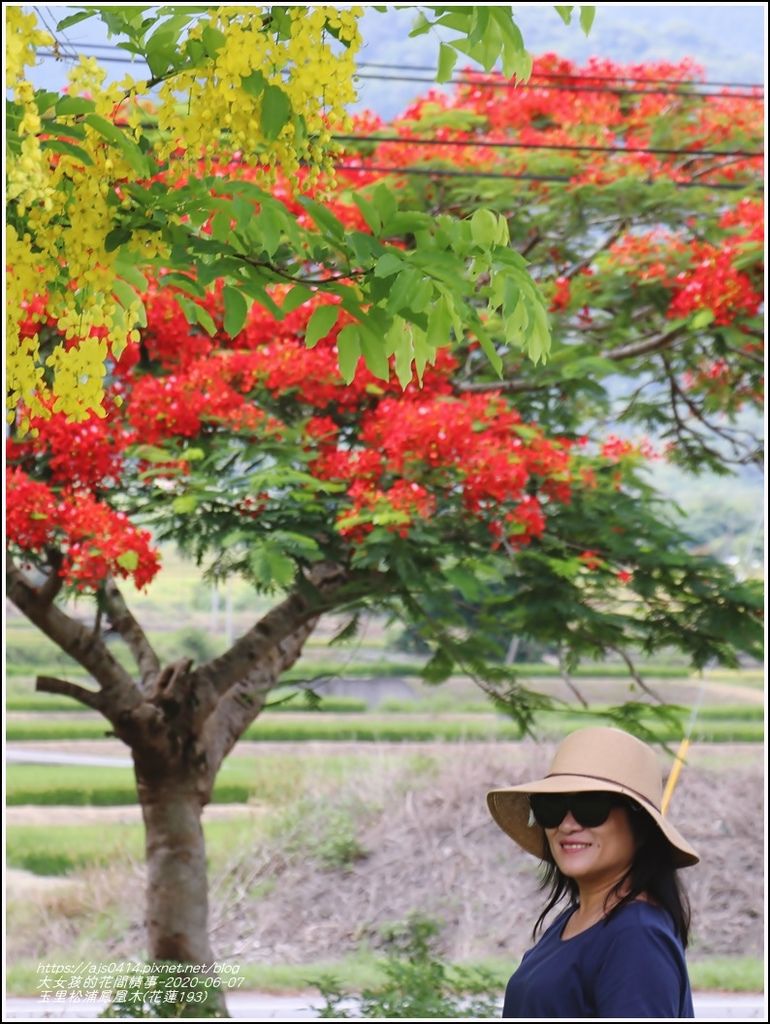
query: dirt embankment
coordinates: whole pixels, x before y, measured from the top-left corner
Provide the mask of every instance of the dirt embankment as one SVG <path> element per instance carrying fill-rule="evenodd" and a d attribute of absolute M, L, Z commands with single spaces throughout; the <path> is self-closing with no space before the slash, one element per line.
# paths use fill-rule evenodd
<path fill-rule="evenodd" d="M 258 830 L 253 841 L 234 846 L 229 863 L 211 878 L 211 927 L 217 954 L 247 962 L 306 963 L 351 952 L 362 942 L 380 947 L 382 925 L 406 919 L 414 911 L 442 920 L 441 952 L 451 960 L 494 955 L 516 959 L 531 942 L 531 928 L 541 909 L 536 860 L 523 853 L 491 821 L 485 803 L 486 790 L 537 776 L 547 768 L 553 744 L 344 744 L 345 751 L 369 755 L 366 770 L 334 783 L 318 777 L 298 804 L 287 804 L 281 830 L 269 841 Z M 763 750 L 757 745 L 694 746 L 671 805 L 671 818 L 702 856 L 701 864 L 682 873 L 693 908 L 691 959 L 708 955 L 761 955 L 764 945 L 763 914 Z M 32 913 L 23 929 L 10 929 L 10 957 L 43 956 L 55 948 L 65 948 L 91 927 L 90 914 L 113 917 L 121 927 L 106 930 L 103 953 L 110 957 L 130 955 L 143 946 L 144 867 L 138 863 L 87 872 L 67 900 L 59 885 L 27 890 L 27 899 L 41 910 L 46 929 L 35 928 Z M 66 808 L 69 822 L 106 820 L 107 813 L 97 808 Z M 331 744 L 304 744 L 296 755 L 331 751 Z M 25 880 L 14 873 L 9 879 L 11 894 L 22 895 Z M 242 811 L 208 808 L 207 817 Z M 254 756 L 269 756 L 269 744 L 259 744 Z M 23 820 L 25 809 L 13 808 L 14 824 Z M 47 823 L 55 811 L 45 808 Z"/>

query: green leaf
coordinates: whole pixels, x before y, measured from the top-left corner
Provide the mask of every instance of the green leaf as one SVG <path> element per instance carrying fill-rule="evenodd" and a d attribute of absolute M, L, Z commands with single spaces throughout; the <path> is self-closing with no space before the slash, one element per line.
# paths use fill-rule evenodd
<path fill-rule="evenodd" d="M 96 15 L 97 14 L 97 10 L 91 10 L 87 11 L 82 11 L 68 16 L 57 23 L 57 31 L 62 31 L 70 27 Z"/>
<path fill-rule="evenodd" d="M 340 313 L 340 307 L 336 305 L 325 305 L 317 308 L 310 317 L 305 334 L 305 343 L 308 348 L 314 347 L 320 339 L 326 337 L 335 325 Z"/>
<path fill-rule="evenodd" d="M 442 42 L 439 49 L 439 60 L 436 81 L 442 83 L 450 81 L 452 76 L 453 70 L 458 57 L 457 51 L 451 46 Z"/>
<path fill-rule="evenodd" d="M 375 236 L 380 234 L 382 228 L 382 224 L 380 216 L 376 206 L 371 203 L 358 193 L 354 193 L 352 197 L 354 202 L 362 213 L 365 221 Z"/>
<path fill-rule="evenodd" d="M 193 512 L 197 509 L 199 502 L 197 496 L 191 494 L 187 494 L 176 497 L 171 503 L 172 511 L 179 514 L 187 514 Z M 168 458 L 167 452 L 165 457 Z"/>
<path fill-rule="evenodd" d="M 295 574 L 294 561 L 269 542 L 263 542 L 252 549 L 249 559 L 250 570 L 255 583 L 268 587 L 275 585 L 282 587 L 288 587 L 293 583 Z"/>
<path fill-rule="evenodd" d="M 358 363 L 361 353 L 360 331 L 357 325 L 349 324 L 340 331 L 337 341 L 339 369 L 347 385 L 351 383 L 355 376 Z"/>
<path fill-rule="evenodd" d="M 555 9 L 565 24 L 570 26 L 573 8 L 573 5 L 566 6 L 564 5 L 555 5 Z"/>
<path fill-rule="evenodd" d="M 445 681 L 450 675 L 454 667 L 454 661 L 444 650 L 440 648 L 434 654 L 421 671 L 421 675 L 424 680 L 429 683 L 439 683 Z"/>
<path fill-rule="evenodd" d="M 112 292 L 115 296 L 122 307 L 127 310 L 136 305 L 139 301 L 139 297 L 130 285 L 124 281 L 117 279 L 113 282 Z"/>
<path fill-rule="evenodd" d="M 414 37 L 427 33 L 433 24 L 427 19 L 422 11 L 418 11 L 414 24 L 409 34 L 409 38 Z"/>
<path fill-rule="evenodd" d="M 150 172 L 148 159 L 136 143 L 128 137 L 126 133 L 118 127 L 97 114 L 92 113 L 85 116 L 84 121 L 102 136 L 112 146 L 119 149 L 134 171 L 141 177 L 148 177 Z"/>
<path fill-rule="evenodd" d="M 119 555 L 116 559 L 117 564 L 122 568 L 130 572 L 136 569 L 139 563 L 139 554 L 134 550 L 127 550 Z"/>
<path fill-rule="evenodd" d="M 412 371 L 413 349 L 409 327 L 402 317 L 396 316 L 386 335 L 388 349 L 394 356 L 396 374 L 402 388 L 406 388 L 412 380 Z"/>
<path fill-rule="evenodd" d="M 384 381 L 390 381 L 390 370 L 388 358 L 385 349 L 384 340 L 371 331 L 362 326 L 359 331 L 361 353 L 368 368 L 373 375 Z M 352 373 L 355 374 L 355 368 Z"/>
<path fill-rule="evenodd" d="M 267 83 L 262 71 L 254 70 L 248 75 L 241 78 L 241 87 L 249 94 L 255 97 L 261 96 Z"/>
<path fill-rule="evenodd" d="M 426 341 L 428 346 L 434 349 L 446 347 L 451 341 L 450 331 L 451 321 L 447 299 L 443 296 L 435 304 L 429 317 Z"/>
<path fill-rule="evenodd" d="M 225 331 L 232 338 L 236 338 L 243 328 L 248 314 L 248 304 L 243 294 L 232 286 L 227 285 L 223 288 L 224 314 L 223 322 Z"/>
<path fill-rule="evenodd" d="M 76 96 L 63 96 L 58 101 L 55 108 L 57 116 L 71 115 L 76 116 L 83 115 L 95 111 L 95 105 L 94 101 L 84 98 Z"/>
<path fill-rule="evenodd" d="M 713 322 L 715 315 L 711 309 L 703 308 L 697 311 L 690 320 L 690 328 L 694 330 L 699 330 L 705 328 Z"/>
<path fill-rule="evenodd" d="M 225 45 L 226 37 L 224 33 L 210 25 L 206 25 L 203 29 L 201 35 L 201 40 L 206 50 L 208 56 L 211 58 L 215 57 L 218 51 Z"/>
<path fill-rule="evenodd" d="M 595 19 L 596 9 L 592 6 L 581 6 L 580 15 L 580 21 L 581 27 L 586 35 L 588 35 Z"/>
<path fill-rule="evenodd" d="M 307 210 L 318 227 L 332 235 L 335 239 L 340 241 L 344 238 L 345 232 L 345 227 L 333 214 L 320 204 L 311 199 L 306 196 L 301 196 L 299 201 Z"/>
<path fill-rule="evenodd" d="M 271 204 L 264 204 L 256 220 L 256 232 L 262 246 L 267 254 L 272 257 L 281 244 L 281 224 L 275 210 Z"/>
<path fill-rule="evenodd" d="M 41 148 L 68 155 L 74 158 L 79 162 L 87 166 L 91 166 L 93 162 L 89 154 L 84 150 L 77 146 L 62 139 L 49 138 L 41 141 Z"/>
<path fill-rule="evenodd" d="M 305 285 L 299 284 L 293 287 L 288 293 L 281 308 L 284 313 L 287 314 L 295 310 L 313 298 L 313 291 Z"/>
<path fill-rule="evenodd" d="M 473 214 L 470 222 L 472 238 L 477 245 L 488 248 L 495 244 L 498 236 L 498 220 L 494 213 L 486 209 L 477 209 Z"/>
<path fill-rule="evenodd" d="M 264 90 L 261 114 L 261 128 L 264 135 L 268 140 L 275 140 L 290 118 L 292 111 L 291 101 L 286 93 L 277 86 L 267 85 Z"/>
<path fill-rule="evenodd" d="M 205 291 L 201 285 L 195 280 L 183 274 L 174 272 L 164 275 L 161 279 L 164 287 L 173 287 L 181 290 L 193 296 L 200 298 L 205 297 Z"/>
<path fill-rule="evenodd" d="M 383 230 L 388 229 L 391 221 L 398 211 L 398 205 L 392 190 L 381 183 L 370 193 L 372 201 L 378 212 L 382 225 Z"/>
<path fill-rule="evenodd" d="M 374 269 L 374 276 L 378 278 L 384 278 L 392 276 L 405 269 L 405 263 L 403 258 L 392 252 L 388 251 L 379 258 Z"/>
<path fill-rule="evenodd" d="M 193 302 L 188 304 L 190 308 L 194 321 L 201 325 L 212 338 L 217 332 L 217 328 L 215 323 L 208 311 L 196 303 Z"/>

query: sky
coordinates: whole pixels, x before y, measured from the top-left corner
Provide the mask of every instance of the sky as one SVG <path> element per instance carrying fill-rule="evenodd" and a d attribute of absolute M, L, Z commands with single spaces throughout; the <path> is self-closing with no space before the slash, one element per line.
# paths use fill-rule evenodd
<path fill-rule="evenodd" d="M 587 39 L 576 20 L 566 27 L 551 4 L 514 4 L 516 18 L 528 49 L 534 55 L 550 51 L 582 63 L 592 54 L 623 63 L 664 60 L 673 62 L 689 56 L 702 66 L 708 80 L 765 84 L 767 21 L 766 4 L 648 4 L 596 4 L 596 20 Z M 408 65 L 435 65 L 440 37 L 435 31 L 413 39 L 407 38 L 418 5 L 406 5 L 413 9 L 397 10 L 393 4 L 382 15 L 367 4 L 362 26 L 365 43 L 360 55 L 362 61 L 394 64 L 402 70 Z M 429 89 L 429 83 L 360 80 L 360 107 L 367 107 L 386 118 L 397 115 L 414 97 Z M 95 18 L 66 29 L 62 41 L 69 51 L 78 51 L 79 44 L 109 44 L 105 29 Z M 55 90 L 65 84 L 67 62 L 43 57 L 33 76 L 34 84 Z M 63 3 L 36 7 L 51 26 L 74 10 Z M 130 65 L 108 64 L 107 69 L 117 78 L 132 70 Z M 382 74 L 399 75 L 398 69 Z"/>

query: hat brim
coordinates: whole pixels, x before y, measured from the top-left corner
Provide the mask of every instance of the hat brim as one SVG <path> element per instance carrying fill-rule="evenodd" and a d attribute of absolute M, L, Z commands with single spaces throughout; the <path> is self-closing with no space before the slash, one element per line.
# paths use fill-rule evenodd
<path fill-rule="evenodd" d="M 551 777 L 515 786 L 492 790 L 487 795 L 487 802 L 491 815 L 500 828 L 528 853 L 542 859 L 547 852 L 547 841 L 542 827 L 531 821 L 528 795 L 532 793 L 615 792 L 635 800 L 654 821 L 673 849 L 676 868 L 696 865 L 700 858 L 690 845 L 650 801 L 627 787 L 608 781 L 574 775 L 555 775 Z"/>

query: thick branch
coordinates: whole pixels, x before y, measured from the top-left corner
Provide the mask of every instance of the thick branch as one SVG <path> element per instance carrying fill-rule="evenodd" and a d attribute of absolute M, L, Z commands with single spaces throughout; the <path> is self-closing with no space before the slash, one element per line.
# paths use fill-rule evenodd
<path fill-rule="evenodd" d="M 89 707 L 101 712 L 105 709 L 101 693 L 89 690 L 77 684 L 54 677 L 38 676 L 36 680 L 35 691 L 67 696 Z"/>
<path fill-rule="evenodd" d="M 314 629 L 318 619 L 313 618 L 305 622 L 286 637 L 257 665 L 222 697 L 204 726 L 205 744 L 210 768 L 214 773 L 232 748 L 263 709 L 270 690 L 274 688 L 281 674 L 291 668 L 300 656 L 305 642 Z"/>
<path fill-rule="evenodd" d="M 47 636 L 65 652 L 85 668 L 100 683 L 105 699 L 105 714 L 112 718 L 116 714 L 130 710 L 141 701 L 140 691 L 131 677 L 112 655 L 100 637 L 95 637 L 89 628 L 66 614 L 54 604 L 43 603 L 35 587 L 29 583 L 10 557 L 7 564 L 8 595 L 15 605 Z"/>
<path fill-rule="evenodd" d="M 51 604 L 55 599 L 62 587 L 64 581 L 59 572 L 63 561 L 63 553 L 57 549 L 48 549 L 47 553 L 50 570 L 48 578 L 38 590 L 38 594 L 40 599 L 43 604 Z"/>
<path fill-rule="evenodd" d="M 267 658 L 276 647 L 296 630 L 332 607 L 333 601 L 326 602 L 321 595 L 332 593 L 347 580 L 346 571 L 340 566 L 320 562 L 312 568 L 309 574 L 310 582 L 318 589 L 321 599 L 312 603 L 302 593 L 295 591 L 262 618 L 224 654 L 200 666 L 193 674 L 196 687 L 211 688 L 213 693 L 220 696 L 242 679 L 263 659 Z"/>
<path fill-rule="evenodd" d="M 507 393 L 520 393 L 547 390 L 557 382 L 536 384 L 521 378 L 512 378 L 495 382 L 476 382 L 462 383 L 456 389 L 462 393 L 472 392 L 479 393 L 494 391 L 501 391 Z"/>
<path fill-rule="evenodd" d="M 668 348 L 683 332 L 683 327 L 677 327 L 662 335 L 657 335 L 653 337 L 601 352 L 602 358 L 617 361 Z"/>
<path fill-rule="evenodd" d="M 160 661 L 143 630 L 129 609 L 113 578 L 108 576 L 104 588 L 104 603 L 109 620 L 128 646 L 140 671 L 143 688 L 147 687 L 151 679 L 157 676 L 160 671 Z"/>

